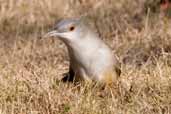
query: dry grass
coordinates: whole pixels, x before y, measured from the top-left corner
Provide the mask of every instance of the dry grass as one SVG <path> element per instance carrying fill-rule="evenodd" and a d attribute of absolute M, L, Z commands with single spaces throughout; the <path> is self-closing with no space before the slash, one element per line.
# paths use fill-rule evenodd
<path fill-rule="evenodd" d="M 147 9 L 146 2 L 149 0 L 77 0 L 38 0 L 0 0 L 0 86 L 0 113 L 3 114 L 171 114 L 171 58 L 171 30 L 170 19 L 160 16 L 158 12 L 153 12 Z M 88 19 L 96 29 L 100 36 L 111 46 L 122 62 L 122 73 L 118 86 L 112 89 L 101 90 L 100 87 L 84 84 L 76 85 L 68 83 L 64 83 L 60 81 L 62 74 L 68 71 L 68 59 L 66 47 L 62 42 L 57 39 L 40 39 L 40 36 L 46 32 L 54 22 L 62 18 L 74 17 L 78 17 L 81 15 L 87 15 Z"/>

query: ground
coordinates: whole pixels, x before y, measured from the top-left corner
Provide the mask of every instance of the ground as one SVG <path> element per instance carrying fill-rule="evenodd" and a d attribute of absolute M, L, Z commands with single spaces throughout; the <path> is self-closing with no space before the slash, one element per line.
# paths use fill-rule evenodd
<path fill-rule="evenodd" d="M 159 7 L 158 1 L 138 0 L 66 0 L 38 0 L 0 0 L 0 87 L 0 113 L 5 114 L 170 114 L 171 112 L 171 38 L 171 29 L 170 20 Z M 43 38 L 42 36 L 49 31 L 54 24 L 61 19 L 81 17 L 86 19 L 92 27 L 108 45 L 112 48 L 114 53 L 116 53 L 122 64 L 122 73 L 117 84 L 113 87 L 103 89 L 97 85 L 82 83 L 76 85 L 71 83 L 65 83 L 60 81 L 64 73 L 68 71 L 69 62 L 68 53 L 65 45 L 57 38 Z"/>

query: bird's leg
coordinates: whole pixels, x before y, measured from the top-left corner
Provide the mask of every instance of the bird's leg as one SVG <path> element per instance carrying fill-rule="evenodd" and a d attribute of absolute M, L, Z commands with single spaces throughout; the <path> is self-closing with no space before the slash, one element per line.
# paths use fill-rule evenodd
<path fill-rule="evenodd" d="M 63 82 L 67 82 L 68 81 L 69 82 L 73 82 L 75 77 L 75 73 L 71 67 L 69 68 L 69 72 L 64 74 L 64 77 L 62 79 Z"/>

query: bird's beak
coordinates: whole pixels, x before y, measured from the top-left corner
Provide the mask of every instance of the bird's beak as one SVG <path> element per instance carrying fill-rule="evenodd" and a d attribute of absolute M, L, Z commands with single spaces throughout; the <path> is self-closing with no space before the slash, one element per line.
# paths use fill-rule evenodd
<path fill-rule="evenodd" d="M 47 33 L 43 36 L 45 38 L 55 36 L 59 36 L 60 34 L 58 31 L 54 30 L 52 31 L 51 31 Z"/>

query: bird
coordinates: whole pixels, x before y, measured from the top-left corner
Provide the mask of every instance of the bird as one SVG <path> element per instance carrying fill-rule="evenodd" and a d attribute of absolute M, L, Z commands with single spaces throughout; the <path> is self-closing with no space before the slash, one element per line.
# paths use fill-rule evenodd
<path fill-rule="evenodd" d="M 117 81 L 117 80 L 121 73 L 121 64 L 118 59 L 116 55 L 114 54 L 112 50 L 98 35 L 95 31 L 82 20 L 84 19 L 76 18 L 67 18 L 69 19 L 64 19 L 58 22 L 53 28 L 54 29 L 50 31 L 45 34 L 45 37 L 53 37 L 57 38 L 63 42 L 66 46 L 68 50 L 69 59 L 70 63 L 69 67 L 69 71 L 62 80 L 65 81 L 67 80 L 72 81 L 81 81 L 79 80 L 94 81 L 100 83 L 107 84 L 111 84 Z"/>

